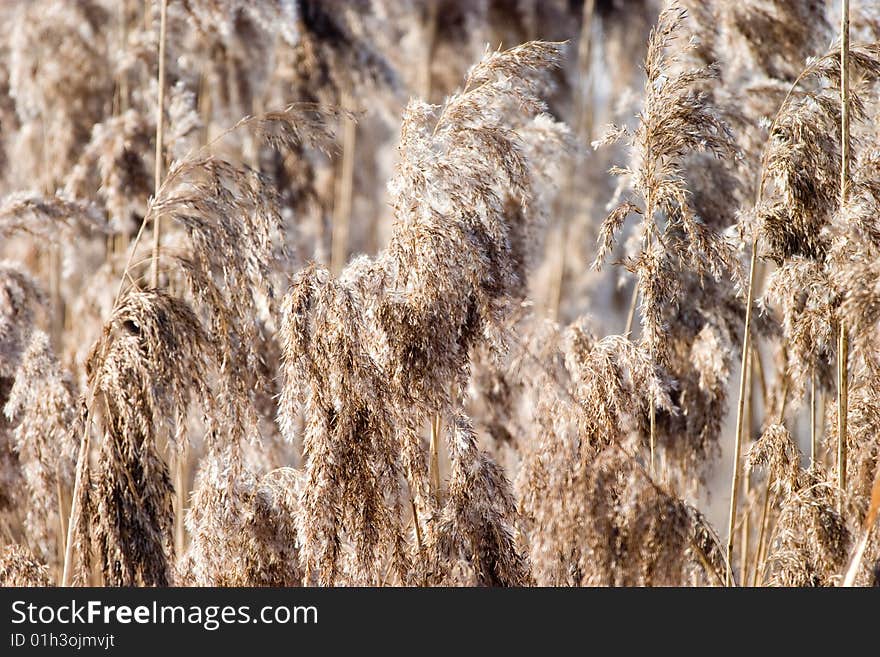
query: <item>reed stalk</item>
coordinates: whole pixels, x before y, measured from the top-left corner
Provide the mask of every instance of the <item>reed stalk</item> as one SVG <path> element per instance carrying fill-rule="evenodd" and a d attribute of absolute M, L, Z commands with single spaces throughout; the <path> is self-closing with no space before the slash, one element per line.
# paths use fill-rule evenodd
<path fill-rule="evenodd" d="M 338 276 L 347 261 L 353 194 L 353 182 L 356 142 L 356 124 L 353 118 L 346 113 L 340 119 L 342 126 L 342 158 L 337 175 L 334 204 L 331 252 L 331 272 Z M 348 92 L 344 92 L 341 101 L 343 109 L 350 109 L 352 98 Z"/>
<path fill-rule="evenodd" d="M 165 59 L 168 0 L 160 0 L 160 25 L 158 61 L 158 91 L 156 125 L 154 177 L 154 194 L 158 194 L 162 179 L 163 167 L 164 113 L 166 64 Z M 153 242 L 150 280 L 152 289 L 159 289 L 159 264 L 162 223 L 161 217 L 157 214 L 154 219 L 153 230 Z"/>
<path fill-rule="evenodd" d="M 850 0 L 841 0 L 841 25 L 840 29 L 841 47 L 840 63 L 841 69 L 841 159 L 840 186 L 840 207 L 846 206 L 850 181 L 850 75 L 849 66 L 850 52 Z M 841 491 L 845 491 L 847 482 L 847 439 L 849 335 L 845 320 L 841 317 L 838 340 L 838 485 Z"/>
<path fill-rule="evenodd" d="M 816 373 L 814 367 L 810 377 L 810 461 L 811 467 L 816 467 L 818 458 L 817 417 L 817 410 Z"/>
<path fill-rule="evenodd" d="M 88 409 L 82 431 L 76 469 L 69 520 L 67 526 L 67 534 L 62 575 L 60 585 L 65 588 L 71 585 L 74 551 L 74 539 L 82 511 L 79 507 L 80 493 L 82 486 L 89 485 L 83 480 L 87 477 L 90 442 L 90 435 L 91 413 Z"/>
<path fill-rule="evenodd" d="M 581 27 L 577 52 L 578 91 L 575 102 L 573 127 L 575 135 L 580 142 L 589 144 L 592 138 L 593 128 L 593 89 L 591 69 L 592 49 L 592 34 L 595 5 L 595 0 L 583 0 Z M 551 251 L 555 257 L 555 267 L 550 286 L 550 316 L 557 320 L 559 316 L 559 310 L 564 291 L 571 217 L 571 211 L 574 207 L 575 181 L 579 167 L 573 166 L 566 180 L 565 189 L 562 197 L 568 220 L 562 220 L 557 231 L 558 246 Z"/>
<path fill-rule="evenodd" d="M 441 439 L 441 419 L 439 414 L 434 414 L 431 420 L 431 426 L 429 450 L 429 469 L 431 485 L 436 499 L 439 504 L 441 497 L 441 491 L 439 461 L 439 447 Z"/>
<path fill-rule="evenodd" d="M 741 472 L 740 463 L 742 456 L 742 449 L 744 425 L 747 376 L 751 352 L 751 326 L 755 272 L 756 268 L 758 243 L 756 239 L 753 243 L 750 265 L 749 282 L 746 305 L 745 331 L 743 339 L 740 385 L 737 412 L 737 423 L 733 459 L 733 472 L 728 525 L 727 556 L 728 569 L 725 582 L 727 586 L 731 586 L 733 582 L 732 562 L 734 549 L 736 513 Z"/>

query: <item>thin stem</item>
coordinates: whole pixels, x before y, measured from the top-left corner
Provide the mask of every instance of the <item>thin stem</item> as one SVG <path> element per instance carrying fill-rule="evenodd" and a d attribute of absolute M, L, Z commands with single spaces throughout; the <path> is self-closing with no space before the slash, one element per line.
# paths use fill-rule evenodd
<path fill-rule="evenodd" d="M 827 391 L 821 387 L 818 393 L 817 410 L 817 415 L 820 420 L 817 427 L 817 442 L 820 447 L 819 454 L 819 460 L 823 468 L 830 471 L 829 459 L 830 455 L 827 447 L 823 449 L 825 434 L 825 428 L 824 419 L 826 418 L 828 405 L 827 396 Z"/>
<path fill-rule="evenodd" d="M 850 587 L 854 586 L 868 542 L 880 511 L 880 467 L 877 470 L 872 488 L 871 500 L 864 524 L 862 537 L 852 558 L 849 566 L 846 572 L 842 586 L 846 587 Z"/>
<path fill-rule="evenodd" d="M 729 515 L 727 553 L 728 569 L 726 580 L 728 587 L 732 584 L 733 575 L 732 570 L 732 557 L 734 548 L 735 536 L 734 532 L 740 482 L 740 465 L 744 424 L 746 387 L 751 345 L 751 329 L 755 274 L 757 262 L 758 243 L 757 238 L 753 241 L 750 265 L 749 281 L 746 305 L 746 313 L 743 342 L 736 431 L 733 460 L 733 473 L 731 485 L 731 494 Z"/>
<path fill-rule="evenodd" d="M 593 126 L 592 105 L 593 89 L 591 71 L 592 47 L 592 30 L 595 0 L 583 0 L 582 20 L 577 53 L 577 73 L 578 83 L 573 112 L 573 125 L 576 138 L 581 143 L 590 144 L 592 137 Z M 568 247 L 573 211 L 575 207 L 575 180 L 579 175 L 579 166 L 572 166 L 566 177 L 562 208 L 557 231 L 559 246 L 551 253 L 556 256 L 555 267 L 549 289 L 549 315 L 554 319 L 558 319 L 565 286 L 568 255 Z"/>
<path fill-rule="evenodd" d="M 346 262 L 349 239 L 349 233 L 353 193 L 353 175 L 355 158 L 356 138 L 356 125 L 354 119 L 344 111 L 341 118 L 342 124 L 342 158 L 338 174 L 334 204 L 333 220 L 331 242 L 331 270 L 336 276 L 340 273 Z M 350 109 L 351 97 L 347 91 L 342 94 L 342 110 Z"/>
<path fill-rule="evenodd" d="M 418 70 L 417 83 L 417 90 L 422 99 L 426 102 L 430 102 L 431 88 L 431 66 L 435 44 L 438 10 L 438 3 L 432 2 L 428 3 L 427 12 L 423 25 L 423 31 L 424 47 L 423 56 Z"/>
<path fill-rule="evenodd" d="M 746 365 L 751 347 L 751 334 L 752 308 L 754 297 L 759 239 L 757 235 L 753 239 L 749 272 L 749 276 L 740 379 L 732 479 L 728 529 L 727 557 L 728 569 L 726 580 L 728 586 L 732 584 L 733 577 L 732 568 L 732 556 L 735 538 L 734 534 L 740 473 L 740 465 L 744 417 L 745 389 L 747 374 Z M 800 83 L 826 58 L 823 57 L 804 69 L 790 87 L 775 115 L 768 132 L 771 139 L 782 114 Z M 759 207 L 763 198 L 766 182 L 766 172 L 770 150 L 769 141 L 762 151 L 755 208 Z M 763 384 L 763 371 L 761 377 Z"/>
<path fill-rule="evenodd" d="M 55 479 L 56 496 L 58 507 L 59 537 L 59 542 L 60 554 L 63 555 L 66 553 L 66 523 L 64 515 L 64 498 L 61 484 L 60 467 L 56 464 Z"/>
<path fill-rule="evenodd" d="M 592 131 L 592 101 L 593 89 L 591 71 L 592 47 L 592 32 L 595 4 L 595 0 L 584 0 L 582 14 L 581 30 L 578 44 L 577 59 L 578 74 L 580 83 L 578 89 L 578 102 L 575 108 L 575 128 L 578 134 L 590 138 Z"/>
<path fill-rule="evenodd" d="M 568 224 L 565 218 L 560 218 L 560 224 L 553 232 L 554 239 L 548 253 L 548 257 L 555 257 L 556 259 L 551 281 L 548 286 L 548 316 L 555 320 L 559 319 L 559 310 L 562 300 L 567 258 Z M 569 209 L 572 204 L 566 204 Z M 573 187 L 569 183 L 568 188 Z M 567 197 L 571 192 L 567 192 Z"/>
<path fill-rule="evenodd" d="M 791 383 L 789 379 L 785 378 L 782 383 L 781 402 L 777 421 L 780 425 L 784 422 L 789 392 Z"/>
<path fill-rule="evenodd" d="M 656 440 L 656 413 L 654 392 L 652 390 L 650 398 L 650 470 L 652 478 L 655 474 L 655 462 Z"/>
<path fill-rule="evenodd" d="M 768 476 L 766 484 L 762 506 L 760 533 L 759 534 L 754 569 L 752 587 L 756 587 L 759 583 L 758 576 L 762 577 L 760 583 L 763 584 L 763 579 L 766 568 L 766 557 L 772 535 L 768 535 L 769 511 L 775 504 L 777 496 L 771 494 L 771 482 Z M 788 380 L 783 383 L 781 404 L 777 422 L 781 424 L 784 420 L 785 408 L 787 400 L 789 387 Z M 765 535 L 768 539 L 765 545 Z"/>
<path fill-rule="evenodd" d="M 740 578 L 743 585 L 748 581 L 748 572 L 749 566 L 751 505 L 749 499 L 751 491 L 751 473 L 746 471 L 744 481 L 744 495 L 747 505 L 742 521 L 742 527 L 740 571 Z M 753 354 L 749 357 L 749 366 L 747 376 L 747 418 L 744 423 L 751 435 L 751 431 L 754 412 L 754 394 L 753 377 L 755 368 Z"/>
<path fill-rule="evenodd" d="M 175 517 L 175 548 L 177 554 L 182 554 L 184 549 L 185 537 L 185 517 L 186 493 L 188 477 L 188 465 L 186 443 L 180 446 L 176 452 L 175 471 L 176 512 Z"/>
<path fill-rule="evenodd" d="M 777 537 L 780 530 L 779 523 L 780 519 L 780 514 L 776 514 L 775 517 L 768 518 L 768 527 L 767 538 L 761 571 L 761 577 L 760 584 L 763 586 L 766 579 L 770 549 Z M 780 495 L 774 494 L 770 505 L 772 509 L 780 499 Z"/>
<path fill-rule="evenodd" d="M 817 463 L 817 430 L 816 426 L 817 416 L 816 412 L 817 408 L 816 381 L 817 375 L 814 367 L 811 373 L 810 408 L 810 429 L 811 447 L 810 458 L 811 468 L 815 468 Z"/>
<path fill-rule="evenodd" d="M 79 507 L 80 491 L 83 485 L 89 456 L 91 409 L 87 408 L 77 461 L 77 466 L 72 497 L 70 516 L 67 528 L 67 535 L 63 570 L 61 582 L 62 587 L 70 586 L 72 570 L 74 536 L 79 523 L 79 518 L 81 511 Z"/>
<path fill-rule="evenodd" d="M 430 452 L 430 473 L 431 483 L 434 493 L 436 499 L 439 505 L 441 496 L 440 484 L 439 461 L 440 423 L 440 414 L 435 414 L 431 421 Z"/>
<path fill-rule="evenodd" d="M 161 183 L 163 159 L 164 121 L 165 75 L 165 56 L 167 13 L 167 6 L 168 0 L 161 0 L 159 47 L 157 116 L 155 146 L 154 194 L 158 194 Z M 159 288 L 159 258 L 161 234 L 161 218 L 158 214 L 154 217 L 153 230 L 153 255 L 151 267 L 151 284 L 154 290 Z"/>
<path fill-rule="evenodd" d="M 64 301 L 61 292 L 61 253 L 59 244 L 53 241 L 48 244 L 44 257 L 47 261 L 49 280 L 50 309 L 51 313 L 49 320 L 49 332 L 53 347 L 57 351 L 61 351 L 61 343 L 63 336 L 65 314 Z M 42 179 L 43 194 L 47 197 L 52 196 L 54 184 L 49 174 L 43 174 Z M 45 124 L 41 128 L 42 138 L 40 146 L 44 160 L 47 156 L 47 146 L 49 140 Z"/>
<path fill-rule="evenodd" d="M 421 554 L 423 545 L 422 540 L 421 530 L 419 522 L 417 508 L 414 500 L 411 495 L 410 499 L 411 509 L 415 531 L 418 550 Z"/>
<path fill-rule="evenodd" d="M 423 558 L 424 554 L 423 547 L 423 540 L 417 507 L 412 485 L 410 472 L 410 476 L 406 478 L 409 491 L 409 498 L 411 507 L 412 519 L 415 531 L 418 554 Z M 427 587 L 427 573 L 428 571 L 427 564 L 424 564 L 423 573 L 422 585 Z M 387 579 L 394 561 L 392 557 L 389 564 L 389 567 L 382 580 L 383 586 Z"/>
<path fill-rule="evenodd" d="M 843 582 L 841 586 L 846 588 L 853 587 L 861 565 L 870 535 L 870 527 L 869 530 L 864 532 L 860 540 L 853 556 L 847 569 Z"/>
<path fill-rule="evenodd" d="M 842 0 L 841 9 L 841 52 L 840 56 L 841 76 L 841 161 L 840 184 L 840 203 L 841 209 L 845 207 L 847 201 L 850 173 L 850 87 L 849 64 L 850 28 L 850 0 Z M 847 474 L 847 425 L 848 403 L 848 362 L 849 348 L 848 327 L 841 317 L 838 338 L 838 486 L 842 492 L 846 490 Z"/>
<path fill-rule="evenodd" d="M 847 425 L 848 403 L 848 369 L 847 365 L 849 346 L 848 330 L 842 321 L 838 337 L 838 455 L 838 487 L 845 492 L 847 480 Z"/>
<path fill-rule="evenodd" d="M 128 26 L 127 22 L 129 6 L 128 0 L 120 0 L 118 8 L 119 40 L 119 53 L 125 53 L 127 49 L 128 35 Z M 129 93 L 127 72 L 120 70 L 117 81 L 117 90 L 118 100 L 117 111 L 119 115 L 123 114 L 128 108 L 128 97 Z"/>
<path fill-rule="evenodd" d="M 748 505 L 742 518 L 741 529 L 740 575 L 740 580 L 744 586 L 748 579 L 750 552 L 750 527 L 751 505 L 747 503 Z M 747 471 L 744 482 L 745 488 L 744 495 L 747 502 L 750 491 L 750 475 Z"/>
<path fill-rule="evenodd" d="M 849 68 L 850 50 L 850 5 L 849 0 L 842 0 L 841 31 L 841 180 L 840 191 L 842 204 L 846 201 L 848 192 L 850 167 L 850 74 Z"/>
<path fill-rule="evenodd" d="M 655 392 L 652 387 L 649 397 L 650 409 L 650 435 L 649 439 L 650 447 L 650 473 L 653 478 L 655 471 L 656 431 L 656 403 Z M 653 217 L 654 211 L 652 194 L 651 192 L 653 183 L 648 183 L 645 195 L 645 214 L 646 220 L 650 222 L 647 227 L 646 232 L 644 249 L 646 253 L 653 247 L 653 238 L 654 230 Z M 652 344 L 650 351 L 650 358 L 653 367 L 655 360 L 654 348 Z M 638 280 L 636 283 L 636 290 L 638 290 Z"/>
<path fill-rule="evenodd" d="M 629 306 L 627 318 L 624 333 L 625 336 L 630 336 L 632 331 L 636 308 L 637 308 L 639 295 L 639 288 L 637 280 L 634 285 Z"/>
<path fill-rule="evenodd" d="M 754 373 L 758 375 L 758 380 L 761 393 L 761 398 L 764 408 L 767 409 L 769 405 L 769 397 L 768 388 L 765 377 L 765 371 L 760 351 L 753 343 L 752 350 L 752 356 L 755 367 L 755 371 Z"/>
<path fill-rule="evenodd" d="M 759 574 L 763 571 L 763 562 L 766 551 L 765 546 L 765 537 L 767 532 L 770 504 L 771 485 L 768 477 L 765 488 L 762 505 L 762 509 L 759 533 L 754 562 L 754 569 L 752 581 L 752 587 L 757 587 Z"/>
<path fill-rule="evenodd" d="M 201 70 L 199 80 L 197 108 L 197 112 L 201 120 L 202 127 L 201 142 L 203 145 L 211 141 L 211 130 L 210 130 L 212 119 L 212 102 L 210 90 L 210 78 L 208 65 L 206 63 Z"/>

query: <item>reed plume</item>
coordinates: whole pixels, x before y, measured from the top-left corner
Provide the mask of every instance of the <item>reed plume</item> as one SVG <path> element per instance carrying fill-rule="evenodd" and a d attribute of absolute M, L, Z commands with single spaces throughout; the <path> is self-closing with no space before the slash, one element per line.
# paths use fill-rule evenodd
<path fill-rule="evenodd" d="M 877 508 L 880 287 L 880 140 L 880 14 L 872 4 L 807 0 L 585 0 L 407 0 L 156 0 L 0 1 L 0 445 L 0 579 L 15 585 L 248 586 L 570 586 L 873 585 L 880 561 Z M 734 461 L 728 497 L 717 467 Z M 590 149 L 594 124 L 611 126 Z"/>
<path fill-rule="evenodd" d="M 430 571 L 429 582 L 442 585 L 485 586 L 524 586 L 530 582 L 529 564 L 521 553 L 517 542 L 516 507 L 510 485 L 499 466 L 477 447 L 475 434 L 467 417 L 458 416 L 450 424 L 449 450 L 452 463 L 447 492 L 448 499 L 426 539 Z"/>
<path fill-rule="evenodd" d="M 48 568 L 35 559 L 26 548 L 15 544 L 11 544 L 4 547 L 0 557 L 0 585 L 7 587 L 45 587 L 50 585 Z"/>
<path fill-rule="evenodd" d="M 826 480 L 826 475 L 817 469 L 803 470 L 800 466 L 801 455 L 789 432 L 782 425 L 770 425 L 758 441 L 753 444 L 748 456 L 749 467 L 767 467 L 770 483 L 781 497 L 780 510 L 775 532 L 766 562 L 764 575 L 770 584 L 785 586 L 826 586 L 835 582 L 846 563 L 852 538 L 846 519 L 838 510 L 838 493 Z"/>
<path fill-rule="evenodd" d="M 71 432 L 74 416 L 74 400 L 77 394 L 69 375 L 60 365 L 45 333 L 35 329 L 31 334 L 4 406 L 4 412 L 12 428 L 12 446 L 17 458 L 27 490 L 27 515 L 25 520 L 30 542 L 35 548 L 43 564 L 57 566 L 66 528 L 64 518 L 66 502 L 72 488 L 77 447 Z"/>
<path fill-rule="evenodd" d="M 180 301 L 157 292 L 133 292 L 125 295 L 88 359 L 89 389 L 105 435 L 94 475 L 96 481 L 93 499 L 81 512 L 89 515 L 104 580 L 114 585 L 168 585 L 171 581 L 170 559 L 174 556 L 171 536 L 173 487 L 167 466 L 158 451 L 160 438 L 179 447 L 186 439 L 187 413 L 193 397 L 206 410 L 207 434 L 218 441 L 225 440 L 218 425 L 212 424 L 214 403 L 207 380 L 212 345 L 192 311 Z"/>
<path fill-rule="evenodd" d="M 689 286 L 697 289 L 705 287 L 704 279 L 718 281 L 728 276 L 737 288 L 742 286 L 740 267 L 734 242 L 708 220 L 696 214 L 689 189 L 687 173 L 687 157 L 706 152 L 717 158 L 736 157 L 736 148 L 730 129 L 701 87 L 718 74 L 714 67 L 686 67 L 688 48 L 679 42 L 687 12 L 676 2 L 666 4 L 651 35 L 645 62 L 644 102 L 635 131 L 623 126 L 611 126 L 606 134 L 595 146 L 622 141 L 632 154 L 630 167 L 613 169 L 613 173 L 625 177 L 640 203 L 624 200 L 615 206 L 601 226 L 595 266 L 600 267 L 614 249 L 616 237 L 630 214 L 642 216 L 623 265 L 638 278 L 634 295 L 641 299 L 641 346 L 658 365 L 672 367 L 671 375 L 686 379 L 692 367 L 688 353 L 671 361 L 675 341 L 665 337 L 674 330 L 672 322 L 677 320 L 689 334 L 683 341 L 688 345 L 703 330 L 714 332 L 712 339 L 732 342 L 729 326 L 708 325 L 698 316 L 675 317 L 676 299 Z M 685 458 L 693 458 L 694 449 L 706 451 L 716 437 L 724 407 L 722 394 L 720 404 L 710 397 L 704 402 L 709 432 L 672 423 L 671 434 L 683 429 L 696 435 Z M 650 461 L 653 472 L 658 437 L 656 399 L 652 396 L 648 404 Z M 683 394 L 680 401 L 694 407 L 684 409 L 686 414 L 697 411 L 701 398 L 699 385 L 692 396 Z"/>
<path fill-rule="evenodd" d="M 405 498 L 399 482 L 407 476 L 418 524 L 430 520 L 436 512 L 427 496 L 426 461 L 415 430 L 418 418 L 448 410 L 466 380 L 470 347 L 492 339 L 509 295 L 521 287 L 526 254 L 514 250 L 511 235 L 539 219 L 529 205 L 535 175 L 524 153 L 534 138 L 558 143 L 564 135 L 556 124 L 539 115 L 542 105 L 536 95 L 532 73 L 552 65 L 559 50 L 557 45 L 532 43 L 503 52 L 491 52 L 470 72 L 463 91 L 451 97 L 441 110 L 413 100 L 404 116 L 397 176 L 390 185 L 397 220 L 388 247 L 373 260 L 355 259 L 336 280 L 314 266 L 302 273 L 285 301 L 282 330 L 286 377 L 280 410 L 281 426 L 289 432 L 298 402 L 304 403 L 307 422 L 304 450 L 308 459 L 303 497 L 302 553 L 308 576 L 330 584 L 336 579 L 344 544 L 352 540 L 356 559 L 355 581 L 375 581 L 384 554 L 401 580 L 406 581 L 407 564 L 401 514 Z M 523 211 L 509 214 L 508 195 Z"/>

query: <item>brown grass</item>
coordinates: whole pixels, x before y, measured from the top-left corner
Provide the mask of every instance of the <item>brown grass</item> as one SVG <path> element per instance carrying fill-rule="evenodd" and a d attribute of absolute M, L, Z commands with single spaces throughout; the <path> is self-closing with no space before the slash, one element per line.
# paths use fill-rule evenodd
<path fill-rule="evenodd" d="M 870 2 L 842 2 L 840 15 L 808 0 L 582 2 L 430 3 L 198 0 L 140 2 L 20 0 L 0 8 L 0 396 L 0 585 L 240 586 L 823 586 L 875 584 L 880 567 L 877 521 L 880 448 L 880 227 L 880 15 Z"/>

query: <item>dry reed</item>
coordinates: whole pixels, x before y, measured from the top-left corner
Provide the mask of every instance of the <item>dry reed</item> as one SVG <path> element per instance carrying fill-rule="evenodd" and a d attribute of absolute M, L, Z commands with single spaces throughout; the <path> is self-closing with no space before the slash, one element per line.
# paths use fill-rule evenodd
<path fill-rule="evenodd" d="M 7 585 L 240 586 L 823 586 L 876 584 L 880 559 L 877 511 L 880 415 L 880 154 L 880 13 L 869 3 L 798 0 L 479 1 L 153 0 L 146 2 L 17 0 L 0 5 L 0 470 L 0 583 Z M 590 148 L 598 124 L 611 126 Z"/>

